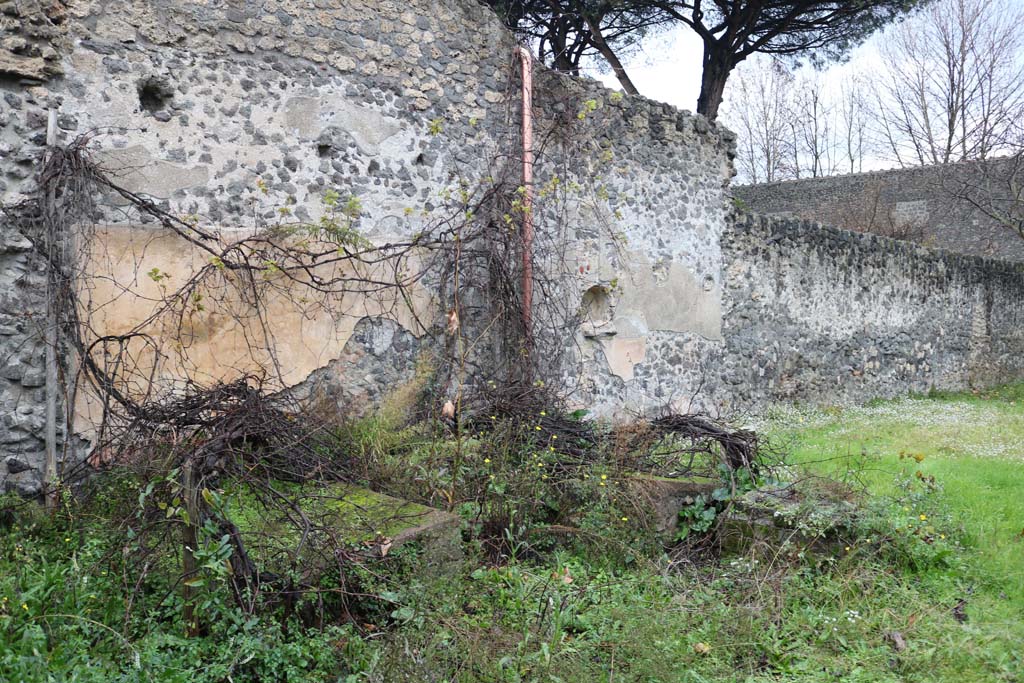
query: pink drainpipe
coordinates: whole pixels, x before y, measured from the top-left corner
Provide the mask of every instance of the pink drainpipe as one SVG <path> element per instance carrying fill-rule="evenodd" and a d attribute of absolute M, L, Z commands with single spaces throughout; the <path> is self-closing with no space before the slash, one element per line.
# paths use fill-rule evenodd
<path fill-rule="evenodd" d="M 522 262 L 523 267 L 522 294 L 522 314 L 528 348 L 532 347 L 532 246 L 534 233 L 533 212 L 533 172 L 534 168 L 532 100 L 533 83 L 532 79 L 533 61 L 532 55 L 527 48 L 520 46 L 518 52 L 522 67 L 522 122 L 523 186 L 524 186 L 522 236 L 523 241 Z"/>

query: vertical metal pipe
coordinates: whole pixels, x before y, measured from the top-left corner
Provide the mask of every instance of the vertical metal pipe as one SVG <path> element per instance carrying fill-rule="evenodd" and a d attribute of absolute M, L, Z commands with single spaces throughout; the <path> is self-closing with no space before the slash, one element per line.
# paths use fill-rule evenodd
<path fill-rule="evenodd" d="M 57 461 L 57 436 L 56 432 L 57 416 L 58 370 L 57 366 L 56 349 L 58 342 L 58 332 L 57 303 L 59 274 L 54 272 L 55 254 L 62 246 L 56 243 L 59 238 L 54 232 L 52 220 L 46 220 L 49 258 L 46 293 L 47 303 L 47 312 L 44 337 L 45 349 L 45 459 L 43 483 L 47 507 L 56 508 L 58 493 L 56 487 L 58 472 Z M 51 153 L 57 142 L 57 109 L 49 109 L 46 144 L 47 154 Z M 48 203 L 47 211 L 52 211 L 52 202 Z"/>
<path fill-rule="evenodd" d="M 522 68 L 522 132 L 523 184 L 524 188 L 522 234 L 522 264 L 523 268 L 522 285 L 522 315 L 528 350 L 532 347 L 532 292 L 533 269 L 532 248 L 534 233 L 533 205 L 534 201 L 533 175 L 534 169 L 532 100 L 533 90 L 533 56 L 527 48 L 520 46 L 518 50 Z"/>

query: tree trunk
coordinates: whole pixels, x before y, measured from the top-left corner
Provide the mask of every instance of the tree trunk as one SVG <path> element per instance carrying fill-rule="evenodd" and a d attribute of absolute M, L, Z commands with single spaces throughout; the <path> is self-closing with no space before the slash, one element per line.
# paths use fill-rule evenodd
<path fill-rule="evenodd" d="M 620 60 L 605 40 L 598 24 L 587 14 L 586 19 L 591 35 L 592 42 L 597 49 L 607 62 L 612 69 L 623 88 L 626 93 L 633 95 L 639 94 L 638 90 L 632 82 Z"/>
<path fill-rule="evenodd" d="M 732 69 L 735 65 L 728 54 L 724 54 L 714 43 L 705 42 L 701 86 L 697 107 L 697 112 L 713 122 L 717 117 L 719 108 L 723 98 L 725 86 Z"/>

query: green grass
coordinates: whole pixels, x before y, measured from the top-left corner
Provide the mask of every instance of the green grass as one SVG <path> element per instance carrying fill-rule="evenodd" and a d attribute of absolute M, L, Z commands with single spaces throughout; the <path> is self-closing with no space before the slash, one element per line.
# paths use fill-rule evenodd
<path fill-rule="evenodd" d="M 593 500 L 577 529 L 555 541 L 541 529 L 518 529 L 509 544 L 516 557 L 502 564 L 466 543 L 468 561 L 462 572 L 441 577 L 416 573 L 414 550 L 392 568 L 376 564 L 368 574 L 353 568 L 355 621 L 316 630 L 238 614 L 227 597 L 210 592 L 208 637 L 183 638 L 179 600 L 170 579 L 157 576 L 128 615 L 122 596 L 134 588 L 119 558 L 120 538 L 99 512 L 80 510 L 50 520 L 20 511 L 0 536 L 0 681 L 324 681 L 385 683 L 439 681 L 664 683 L 818 681 L 893 683 L 1023 681 L 1024 673 L 1024 391 L 1023 383 L 981 395 L 947 394 L 883 402 L 852 409 L 779 409 L 756 425 L 776 442 L 790 446 L 788 471 L 808 494 L 847 496 L 849 489 L 827 482 L 842 479 L 858 492 L 862 513 L 839 545 L 815 552 L 791 543 L 757 547 L 739 556 L 659 555 L 623 506 L 597 502 L 607 487 L 580 490 Z M 545 495 L 515 457 L 474 470 L 473 456 L 458 453 L 459 469 L 427 481 L 418 468 L 404 486 L 424 480 L 423 500 L 478 478 L 489 495 L 500 496 L 493 481 L 524 479 L 518 494 Z M 452 448 L 440 441 L 420 460 L 422 472 Z M 493 500 L 523 510 L 537 502 L 525 496 Z M 964 623 L 953 610 L 963 600 Z M 906 648 L 894 647 L 894 632 Z"/>
<path fill-rule="evenodd" d="M 933 477 L 942 488 L 941 503 L 963 544 L 966 566 L 950 569 L 933 569 L 912 577 L 937 605 L 948 607 L 963 597 L 968 623 L 961 628 L 948 628 L 943 634 L 943 647 L 960 655 L 947 658 L 948 670 L 935 670 L 933 680 L 996 680 L 996 674 L 982 667 L 982 662 L 993 659 L 1012 663 L 1013 680 L 1024 680 L 1020 643 L 1024 643 L 1024 383 L 978 394 L 939 394 L 877 403 L 847 410 L 785 410 L 762 426 L 777 440 L 789 445 L 792 462 L 831 476 L 854 480 L 875 496 L 894 495 L 893 482 L 900 475 Z"/>

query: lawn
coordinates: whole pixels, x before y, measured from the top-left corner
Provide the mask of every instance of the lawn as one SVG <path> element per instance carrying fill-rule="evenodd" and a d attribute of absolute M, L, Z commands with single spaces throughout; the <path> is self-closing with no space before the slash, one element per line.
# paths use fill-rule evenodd
<path fill-rule="evenodd" d="M 542 526 L 507 529 L 506 557 L 499 561 L 469 537 L 464 568 L 441 575 L 420 572 L 414 546 L 397 551 L 385 562 L 344 574 L 350 619 L 312 629 L 272 611 L 265 616 L 240 614 L 212 572 L 200 607 L 206 635 L 185 638 L 172 550 L 164 579 L 155 569 L 139 591 L 120 553 L 131 544 L 116 533 L 103 508 L 68 506 L 52 519 L 19 508 L 0 522 L 0 628 L 0 681 L 341 681 L 450 681 L 662 683 L 805 681 L 884 682 L 1023 681 L 1024 671 L 1024 384 L 985 393 L 918 397 L 843 409 L 779 408 L 753 425 L 788 454 L 778 473 L 808 491 L 828 491 L 857 500 L 861 509 L 837 543 L 813 549 L 795 541 L 755 547 L 741 554 L 718 554 L 694 546 L 660 551 L 616 501 L 617 475 L 591 475 L 590 503 L 571 535 Z M 530 456 L 531 473 L 511 460 L 507 467 L 441 444 L 430 458 L 461 458 L 465 481 L 483 480 L 489 506 L 509 503 L 514 490 L 530 494 L 516 503 L 521 511 L 544 495 L 549 469 Z M 406 484 L 413 488 L 431 471 L 425 454 Z"/>
<path fill-rule="evenodd" d="M 958 531 L 964 550 L 964 566 L 951 569 L 926 571 L 914 577 L 924 590 L 934 592 L 936 605 L 950 606 L 964 598 L 967 621 L 962 627 L 946 629 L 936 647 L 963 654 L 948 657 L 960 680 L 997 680 L 1002 665 L 1008 680 L 1024 680 L 1024 473 L 1024 383 L 985 392 L 960 394 L 936 394 L 891 401 L 878 401 L 864 407 L 828 410 L 795 408 L 777 411 L 758 426 L 788 446 L 792 463 L 801 463 L 810 470 L 860 482 L 874 495 L 894 495 L 893 484 L 900 473 L 919 472 L 935 479 L 942 489 L 941 505 Z M 933 680 L 952 680 L 952 672 L 933 671 Z"/>

